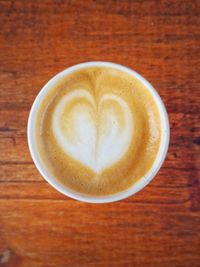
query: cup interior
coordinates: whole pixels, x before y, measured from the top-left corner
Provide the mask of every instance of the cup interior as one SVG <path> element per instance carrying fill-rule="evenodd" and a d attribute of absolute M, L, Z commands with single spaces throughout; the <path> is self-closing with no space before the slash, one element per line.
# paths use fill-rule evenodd
<path fill-rule="evenodd" d="M 86 62 L 70 67 L 54 76 L 41 90 L 37 96 L 32 106 L 29 116 L 27 130 L 28 143 L 30 152 L 33 160 L 38 170 L 45 180 L 61 193 L 74 199 L 86 202 L 93 203 L 105 203 L 117 201 L 128 197 L 134 194 L 144 188 L 155 176 L 159 170 L 165 158 L 168 149 L 169 141 L 169 125 L 168 116 L 164 105 L 159 95 L 152 85 L 144 78 L 136 72 L 128 68 L 121 65 L 109 62 Z M 34 136 L 35 126 L 38 109 L 45 96 L 48 91 L 60 78 L 77 70 L 89 67 L 97 67 L 95 66 L 110 67 L 126 72 L 135 78 L 142 82 L 152 95 L 157 105 L 160 114 L 161 122 L 161 141 L 159 150 L 155 161 L 148 173 L 132 186 L 126 190 L 112 195 L 102 196 L 92 196 L 79 193 L 70 189 L 63 185 L 56 179 L 50 174 L 43 164 L 36 149 L 36 145 Z"/>

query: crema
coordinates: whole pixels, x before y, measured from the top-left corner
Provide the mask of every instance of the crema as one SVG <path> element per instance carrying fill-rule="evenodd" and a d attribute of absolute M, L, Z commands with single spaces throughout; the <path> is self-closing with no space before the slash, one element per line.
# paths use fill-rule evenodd
<path fill-rule="evenodd" d="M 65 186 L 77 192 L 96 196 L 113 194 L 127 189 L 144 176 L 151 168 L 156 158 L 159 149 L 161 136 L 161 124 L 158 109 L 155 101 L 148 89 L 138 79 L 123 71 L 109 67 L 87 67 L 80 70 L 75 71 L 62 77 L 49 89 L 40 106 L 37 115 L 35 138 L 39 155 L 42 161 L 52 175 Z"/>

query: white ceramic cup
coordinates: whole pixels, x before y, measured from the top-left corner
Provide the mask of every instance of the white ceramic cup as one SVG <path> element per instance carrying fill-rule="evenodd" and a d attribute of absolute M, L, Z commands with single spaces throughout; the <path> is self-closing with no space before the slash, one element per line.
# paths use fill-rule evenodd
<path fill-rule="evenodd" d="M 168 149 L 169 141 L 169 125 L 168 116 L 164 105 L 160 97 L 157 92 L 149 82 L 136 72 L 128 68 L 118 64 L 107 62 L 87 62 L 72 66 L 61 72 L 52 78 L 41 90 L 37 96 L 33 104 L 29 115 L 27 132 L 28 138 L 28 143 L 31 155 L 34 162 L 37 168 L 46 181 L 50 184 L 56 189 L 63 194 L 75 199 L 86 202 L 93 203 L 106 203 L 121 200 L 135 194 L 146 186 L 155 176 L 159 170 L 165 158 Z M 133 185 L 126 190 L 115 194 L 104 196 L 93 196 L 82 194 L 71 189 L 63 185 L 55 178 L 50 174 L 40 159 L 36 146 L 34 135 L 37 112 L 40 105 L 49 89 L 61 78 L 66 75 L 71 73 L 77 70 L 89 67 L 97 67 L 95 66 L 107 67 L 111 67 L 125 72 L 142 82 L 152 95 L 157 104 L 161 119 L 161 142 L 160 146 L 159 151 L 153 165 L 149 171 L 145 176 L 140 178 L 138 182 Z"/>

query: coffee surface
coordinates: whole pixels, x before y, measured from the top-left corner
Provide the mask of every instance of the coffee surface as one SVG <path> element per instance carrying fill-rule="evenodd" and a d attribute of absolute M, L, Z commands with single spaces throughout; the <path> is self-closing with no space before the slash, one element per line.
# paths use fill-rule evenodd
<path fill-rule="evenodd" d="M 37 115 L 35 137 L 39 155 L 43 163 L 51 174 L 64 185 L 75 191 L 91 195 L 102 195 L 113 194 L 125 190 L 136 182 L 146 174 L 152 166 L 156 158 L 160 145 L 161 133 L 160 116 L 154 99 L 146 87 L 137 79 L 123 71 L 108 67 L 88 67 L 64 76 L 49 89 L 40 106 Z"/>

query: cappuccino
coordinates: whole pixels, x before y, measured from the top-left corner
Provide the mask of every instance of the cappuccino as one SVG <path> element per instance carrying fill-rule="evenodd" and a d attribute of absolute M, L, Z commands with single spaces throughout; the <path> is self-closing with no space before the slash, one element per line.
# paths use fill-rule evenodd
<path fill-rule="evenodd" d="M 148 173 L 156 159 L 160 145 L 161 135 L 161 123 L 157 105 L 153 97 L 149 91 L 141 81 L 124 71 L 110 67 L 99 66 L 95 67 L 91 66 L 76 70 L 71 73 L 61 77 L 48 91 L 40 105 L 37 114 L 35 133 L 35 138 L 37 149 L 40 159 L 51 175 L 57 179 L 61 184 L 74 191 L 92 196 L 111 195 L 126 190 Z"/>

